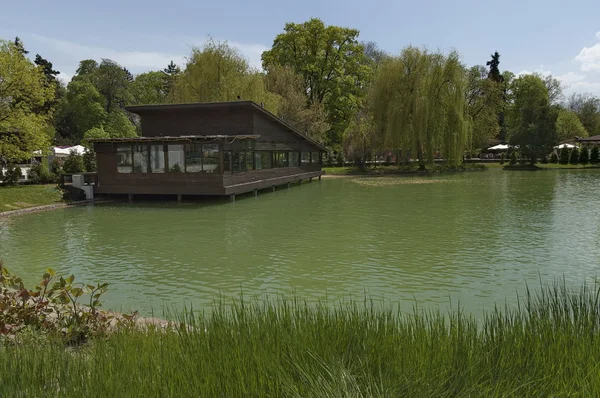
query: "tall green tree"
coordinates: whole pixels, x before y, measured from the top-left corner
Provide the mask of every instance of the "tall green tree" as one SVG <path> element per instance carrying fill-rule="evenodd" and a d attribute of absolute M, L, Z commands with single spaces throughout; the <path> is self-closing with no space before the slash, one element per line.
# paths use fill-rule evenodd
<path fill-rule="evenodd" d="M 193 49 L 185 68 L 176 79 L 171 98 L 172 101 L 181 103 L 192 102 L 211 102 L 243 100 L 251 100 L 257 103 L 263 103 L 265 108 L 273 112 L 277 111 L 277 102 L 278 96 L 267 91 L 263 75 L 259 72 L 251 68 L 247 60 L 236 50 L 226 43 L 210 41 L 203 49 Z"/>
<path fill-rule="evenodd" d="M 268 73 L 265 78 L 267 90 L 279 96 L 278 107 L 276 113 L 280 118 L 317 141 L 324 141 L 325 137 L 325 133 L 329 130 L 330 126 L 327 122 L 327 116 L 322 103 L 309 103 L 303 91 L 303 84 L 302 77 L 296 74 L 291 68 L 283 67 L 273 67 Z"/>
<path fill-rule="evenodd" d="M 33 151 L 46 149 L 49 145 L 52 134 L 49 113 L 38 112 L 44 104 L 53 100 L 54 96 L 54 90 L 46 84 L 45 77 L 42 70 L 26 58 L 23 48 L 14 43 L 0 40 L 0 156 L 11 163 L 31 158 Z"/>
<path fill-rule="evenodd" d="M 26 55 L 30 52 L 26 50 L 25 50 L 24 46 L 20 38 L 17 36 L 14 41 L 14 45 L 17 50 L 20 54 L 25 56 Z"/>
<path fill-rule="evenodd" d="M 500 55 L 497 51 L 491 55 L 491 60 L 485 64 L 489 67 L 488 78 L 497 83 L 503 83 L 503 77 L 501 73 L 499 68 L 500 62 Z"/>
<path fill-rule="evenodd" d="M 167 78 L 163 72 L 155 71 L 148 72 L 137 75 L 132 83 L 130 88 L 132 99 L 132 104 L 140 105 L 145 104 L 159 104 L 167 102 L 167 97 L 168 93 L 166 90 L 166 86 L 165 81 Z"/>
<path fill-rule="evenodd" d="M 466 76 L 467 81 L 466 88 L 466 111 L 473 123 L 472 129 L 473 133 L 470 139 L 470 149 L 478 149 L 488 144 L 490 138 L 496 137 L 500 131 L 499 114 L 504 110 L 503 88 L 502 83 L 498 82 L 494 79 L 489 78 L 490 72 L 483 66 L 474 66 L 467 71 Z"/>
<path fill-rule="evenodd" d="M 435 151 L 439 149 L 443 157 L 453 166 L 461 163 L 471 128 L 471 122 L 466 110 L 465 92 L 466 81 L 463 68 L 460 62 L 458 53 L 452 51 L 448 56 L 438 52 L 434 53 L 413 47 L 406 47 L 398 57 L 393 57 L 379 67 L 374 84 L 373 99 L 374 120 L 378 129 L 384 136 L 389 147 L 410 150 L 419 160 L 420 168 L 424 170 L 426 163 L 433 163 Z"/>
<path fill-rule="evenodd" d="M 352 159 L 359 168 L 365 169 L 368 158 L 372 156 L 375 149 L 379 145 L 378 137 L 375 133 L 376 128 L 371 110 L 364 106 L 358 109 L 353 116 L 344 133 L 343 145 L 344 153 L 347 159 Z"/>
<path fill-rule="evenodd" d="M 559 110 L 557 106 L 551 105 L 548 89 L 545 82 L 539 75 L 523 75 L 514 80 L 511 85 L 510 104 L 508 112 L 509 141 L 514 145 L 519 145 L 523 154 L 529 158 L 531 166 L 540 158 L 551 151 L 558 141 L 556 126 Z"/>
<path fill-rule="evenodd" d="M 576 113 L 581 123 L 590 136 L 596 135 L 600 135 L 600 99 L 590 94 L 576 94 L 571 95 L 568 100 L 568 108 L 572 111 Z"/>
<path fill-rule="evenodd" d="M 122 109 L 127 103 L 131 102 L 131 94 L 129 91 L 131 74 L 124 68 L 114 61 L 107 59 L 103 59 L 95 73 L 95 85 L 98 91 L 105 99 L 105 111 L 110 112 L 116 109 Z"/>
<path fill-rule="evenodd" d="M 566 109 L 559 109 L 556 125 L 557 138 L 559 142 L 571 139 L 578 137 L 587 137 L 588 133 L 581 123 L 579 119 L 575 113 Z"/>
<path fill-rule="evenodd" d="M 181 70 L 179 66 L 178 66 L 171 60 L 167 67 L 163 69 L 162 73 L 164 74 L 164 91 L 167 97 L 171 95 L 176 78 L 181 74 Z"/>
<path fill-rule="evenodd" d="M 303 23 L 287 23 L 284 28 L 284 32 L 276 36 L 272 48 L 262 54 L 263 68 L 268 71 L 275 66 L 289 67 L 302 77 L 304 91 L 310 104 L 320 103 L 324 105 L 328 115 L 328 121 L 332 127 L 328 139 L 328 144 L 339 144 L 344 130 L 348 124 L 354 108 L 358 106 L 359 100 L 365 94 L 366 84 L 372 72 L 372 62 L 365 54 L 363 46 L 358 40 L 359 30 L 326 25 L 319 19 L 313 18 Z"/>

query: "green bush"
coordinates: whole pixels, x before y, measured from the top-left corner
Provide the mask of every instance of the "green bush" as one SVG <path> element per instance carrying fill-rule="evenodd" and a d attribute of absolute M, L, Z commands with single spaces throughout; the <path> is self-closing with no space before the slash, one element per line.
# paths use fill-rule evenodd
<path fill-rule="evenodd" d="M 73 283 L 76 278 L 72 275 L 67 278 L 57 277 L 52 269 L 48 269 L 44 274 L 40 283 L 32 290 L 25 287 L 21 278 L 11 274 L 0 261 L 0 306 L 2 317 L 0 317 L 0 335 L 18 336 L 23 329 L 32 329 L 40 333 L 46 333 L 60 336 L 67 343 L 80 343 L 93 336 L 102 335 L 110 329 L 112 323 L 131 319 L 129 314 L 122 319 L 116 319 L 114 315 L 97 310 L 101 305 L 100 298 L 107 291 L 108 283 L 94 285 L 86 284 L 77 285 Z M 89 306 L 81 305 L 80 297 L 89 295 Z"/>
<path fill-rule="evenodd" d="M 560 152 L 559 164 L 568 164 L 569 162 L 569 150 L 568 148 L 563 148 Z"/>
<path fill-rule="evenodd" d="M 53 158 L 53 159 L 50 166 L 50 172 L 53 174 L 58 174 L 61 172 L 62 168 L 62 167 L 58 158 Z"/>
<path fill-rule="evenodd" d="M 584 165 L 589 163 L 589 153 L 587 147 L 582 146 L 580 150 L 579 159 L 579 163 Z"/>
<path fill-rule="evenodd" d="M 599 146 L 594 146 L 591 150 L 589 161 L 590 163 L 595 164 L 600 163 L 600 151 L 598 147 Z"/>
<path fill-rule="evenodd" d="M 505 154 L 504 152 L 501 154 L 500 163 L 502 166 L 505 162 Z"/>
<path fill-rule="evenodd" d="M 76 153 L 72 151 L 65 160 L 62 168 L 65 173 L 80 173 L 86 170 L 83 156 Z"/>
<path fill-rule="evenodd" d="M 19 166 L 10 164 L 6 166 L 6 171 L 1 175 L 2 179 L 4 185 L 15 185 L 23 175 Z"/>
<path fill-rule="evenodd" d="M 509 165 L 510 164 L 512 166 L 516 165 L 518 163 L 518 159 L 517 154 L 516 152 L 512 152 L 510 159 Z"/>
<path fill-rule="evenodd" d="M 96 167 L 96 159 L 95 152 L 91 150 L 88 150 L 88 151 L 84 153 L 83 158 L 85 169 L 85 171 L 90 172 L 94 172 L 97 170 Z"/>
<path fill-rule="evenodd" d="M 558 156 L 556 152 L 553 152 L 551 155 L 550 159 L 550 163 L 552 163 L 557 164 L 559 161 Z"/>
<path fill-rule="evenodd" d="M 579 151 L 577 148 L 573 148 L 571 151 L 569 161 L 569 163 L 574 165 L 579 163 Z"/>
<path fill-rule="evenodd" d="M 40 163 L 31 166 L 28 175 L 28 181 L 35 184 L 44 184 L 56 182 L 56 176 L 50 173 L 46 166 L 45 166 Z"/>
<path fill-rule="evenodd" d="M 550 162 L 549 161 L 547 155 L 543 155 L 543 156 L 540 161 L 542 164 L 546 164 Z"/>

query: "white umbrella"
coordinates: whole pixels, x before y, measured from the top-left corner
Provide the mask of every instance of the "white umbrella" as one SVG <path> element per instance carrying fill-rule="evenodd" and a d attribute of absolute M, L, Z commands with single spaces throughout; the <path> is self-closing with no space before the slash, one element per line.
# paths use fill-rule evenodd
<path fill-rule="evenodd" d="M 491 151 L 500 150 L 507 150 L 511 147 L 509 145 L 503 144 L 498 144 L 498 145 L 489 148 L 487 149 Z"/>
<path fill-rule="evenodd" d="M 569 143 L 565 143 L 554 147 L 556 149 L 562 149 L 566 148 L 567 149 L 571 149 L 575 148 L 575 145 L 567 144 Z"/>
<path fill-rule="evenodd" d="M 55 156 L 62 155 L 69 155 L 73 150 L 76 154 L 83 155 L 87 150 L 85 147 L 80 145 L 64 148 L 56 147 L 53 148 Z"/>

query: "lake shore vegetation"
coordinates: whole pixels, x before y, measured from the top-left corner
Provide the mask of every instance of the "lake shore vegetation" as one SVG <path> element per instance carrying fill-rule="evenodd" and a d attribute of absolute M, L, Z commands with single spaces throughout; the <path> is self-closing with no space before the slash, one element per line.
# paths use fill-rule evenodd
<path fill-rule="evenodd" d="M 327 303 L 307 303 L 295 298 L 237 300 L 227 303 L 217 301 L 209 312 L 196 313 L 190 310 L 174 316 L 170 327 L 148 326 L 140 328 L 126 321 L 110 330 L 98 315 L 99 298 L 107 288 L 106 284 L 77 286 L 74 277 L 58 278 L 49 269 L 40 285 L 23 296 L 19 279 L 3 271 L 2 310 L 4 323 L 0 335 L 0 381 L 5 395 L 71 395 L 94 390 L 100 396 L 126 396 L 132 394 L 190 396 L 200 392 L 207 396 L 403 396 L 550 396 L 578 394 L 594 397 L 600 393 L 598 371 L 600 348 L 595 342 L 600 336 L 600 289 L 596 286 L 572 290 L 561 281 L 528 291 L 516 307 L 496 308 L 477 320 L 456 307 L 445 313 L 421 310 L 416 306 L 409 312 L 395 311 L 369 299 L 334 305 Z M 66 307 L 56 329 L 48 326 L 50 310 L 47 302 Z M 85 290 L 90 294 L 92 311 L 71 310 L 73 303 Z M 7 310 L 14 322 L 20 318 L 27 325 L 7 339 Z M 28 301 L 31 305 L 7 309 L 4 305 L 10 300 Z"/>

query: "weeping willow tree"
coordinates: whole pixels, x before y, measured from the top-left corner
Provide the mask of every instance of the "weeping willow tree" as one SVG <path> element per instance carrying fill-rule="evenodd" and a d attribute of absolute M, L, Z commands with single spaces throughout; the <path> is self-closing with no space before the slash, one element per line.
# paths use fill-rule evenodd
<path fill-rule="evenodd" d="M 215 42 L 211 40 L 201 49 L 194 48 L 183 71 L 176 77 L 170 100 L 176 103 L 199 102 L 217 102 L 243 100 L 251 100 L 257 103 L 261 103 L 272 112 L 277 112 L 279 97 L 267 90 L 263 74 L 250 66 L 248 60 L 241 55 L 237 50 L 226 43 Z"/>
<path fill-rule="evenodd" d="M 470 117 L 466 114 L 464 91 L 466 86 L 465 71 L 459 60 L 459 55 L 454 51 L 446 56 L 439 52 L 433 53 L 413 47 L 406 47 L 398 57 L 390 57 L 379 68 L 374 82 L 372 96 L 374 120 L 377 130 L 389 147 L 402 149 L 405 153 L 409 151 L 418 158 L 420 169 L 433 162 L 437 151 L 452 166 L 458 166 L 461 162 L 471 129 Z"/>

